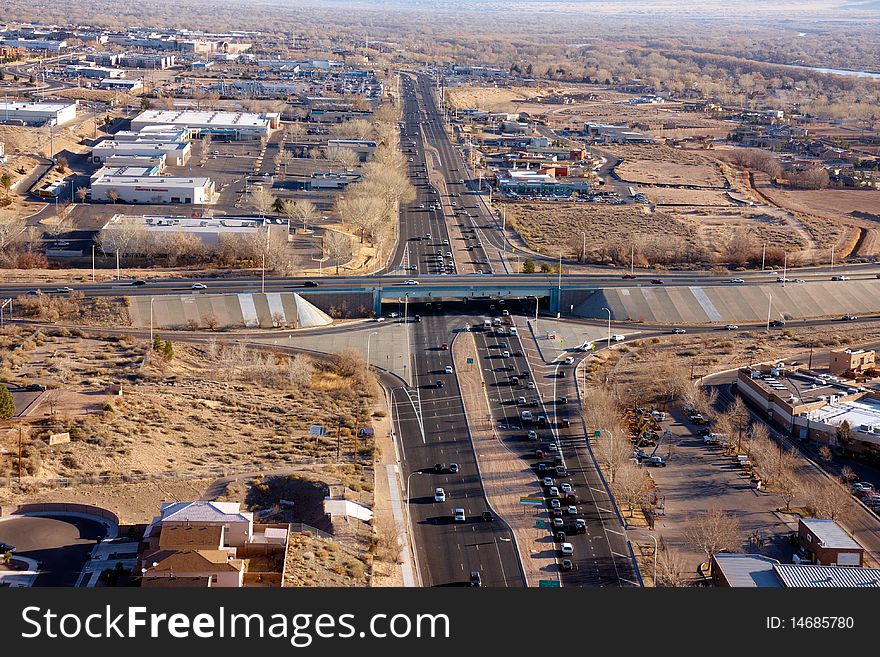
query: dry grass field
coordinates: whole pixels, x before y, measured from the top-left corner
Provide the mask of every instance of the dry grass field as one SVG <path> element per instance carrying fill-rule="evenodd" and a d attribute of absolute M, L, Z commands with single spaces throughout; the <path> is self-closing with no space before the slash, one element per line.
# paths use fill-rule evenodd
<path fill-rule="evenodd" d="M 733 204 L 723 191 L 714 189 L 690 189 L 666 187 L 635 187 L 636 191 L 645 194 L 650 201 L 657 205 L 715 207 L 729 207 Z"/>
<path fill-rule="evenodd" d="M 305 356 L 287 357 L 238 346 L 173 344 L 173 357 L 130 338 L 87 339 L 61 331 L 54 335 L 8 328 L 0 337 L 2 379 L 19 382 L 39 381 L 48 387 L 100 400 L 92 410 L 57 407 L 50 417 L 35 421 L 28 436 L 24 486 L 0 487 L 0 501 L 9 502 L 29 501 L 44 482 L 68 476 L 85 486 L 97 483 L 90 478 L 105 476 L 114 482 L 106 488 L 116 488 L 121 484 L 153 487 L 149 480 L 161 476 L 166 483 L 196 482 L 192 488 L 203 488 L 204 480 L 221 468 L 263 470 L 303 463 L 354 491 L 372 491 L 373 440 L 354 437 L 358 427 L 370 426 L 378 388 L 359 357 L 346 353 L 330 361 L 317 361 Z M 67 430 L 71 435 L 71 443 L 49 447 L 45 439 L 47 433 Z M 123 487 L 118 495 L 107 495 L 127 517 L 140 513 L 141 506 L 126 508 Z M 309 426 L 322 423 L 328 430 L 327 436 L 309 436 Z M 13 459 L 5 459 L 2 476 L 14 473 Z M 107 397 L 109 386 L 122 386 L 122 396 Z M 10 454 L 13 444 L 0 445 Z"/>

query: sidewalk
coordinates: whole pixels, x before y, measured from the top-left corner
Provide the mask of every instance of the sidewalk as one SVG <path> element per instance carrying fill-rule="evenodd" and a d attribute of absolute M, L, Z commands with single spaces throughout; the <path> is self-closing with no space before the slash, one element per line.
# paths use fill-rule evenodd
<path fill-rule="evenodd" d="M 491 507 L 506 520 L 512 531 L 529 586 L 537 586 L 537 580 L 555 578 L 556 562 L 553 550 L 548 551 L 546 543 L 547 532 L 535 528 L 536 517 L 534 507 L 522 505 L 519 499 L 540 492 L 539 483 L 527 464 L 511 451 L 498 439 L 485 390 L 474 337 L 471 333 L 460 333 L 453 343 L 453 360 L 470 429 L 485 492 Z M 472 364 L 467 363 L 468 358 L 474 359 Z"/>

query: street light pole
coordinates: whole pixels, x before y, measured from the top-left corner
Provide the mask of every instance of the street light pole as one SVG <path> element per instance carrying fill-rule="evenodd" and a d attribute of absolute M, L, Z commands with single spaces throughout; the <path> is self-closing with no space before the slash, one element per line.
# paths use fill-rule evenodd
<path fill-rule="evenodd" d="M 610 348 L 611 336 L 611 312 L 609 308 L 603 306 L 602 310 L 605 310 L 608 314 L 608 323 L 607 344 L 608 348 Z"/>
<path fill-rule="evenodd" d="M 772 309 L 772 293 L 768 293 L 769 298 L 768 307 L 768 313 L 767 318 L 766 331 L 769 332 L 770 325 L 770 321 Z"/>
<path fill-rule="evenodd" d="M 372 336 L 378 334 L 378 331 L 373 331 L 368 335 L 366 353 L 366 357 L 368 368 L 370 364 L 370 354 L 371 340 Z"/>
<path fill-rule="evenodd" d="M 153 309 L 154 297 L 150 296 L 150 341 L 152 345 L 154 338 L 154 332 L 153 313 Z"/>
<path fill-rule="evenodd" d="M 537 337 L 538 329 L 539 306 L 539 297 L 535 296 L 536 303 L 535 312 L 535 333 Z"/>

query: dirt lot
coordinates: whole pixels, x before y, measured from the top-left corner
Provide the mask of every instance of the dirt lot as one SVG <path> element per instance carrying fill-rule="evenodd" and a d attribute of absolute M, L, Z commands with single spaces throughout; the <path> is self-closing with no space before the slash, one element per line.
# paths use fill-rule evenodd
<path fill-rule="evenodd" d="M 695 231 L 687 225 L 660 211 L 652 213 L 643 205 L 616 206 L 588 203 L 505 203 L 507 220 L 535 251 L 557 256 L 561 247 L 564 257 L 573 257 L 581 247 L 583 232 L 587 234 L 587 251 L 599 258 L 616 244 L 625 245 L 628 253 L 634 235 L 645 241 L 665 241 L 671 239 L 687 242 L 696 240 Z"/>
<path fill-rule="evenodd" d="M 660 145 L 644 145 L 642 146 L 617 146 L 607 149 L 623 158 L 624 162 L 615 169 L 617 174 L 623 181 L 653 185 L 678 185 L 702 188 L 724 188 L 725 179 L 717 162 L 693 151 L 685 151 Z"/>
<path fill-rule="evenodd" d="M 372 490 L 372 439 L 353 439 L 356 427 L 369 426 L 375 385 L 355 358 L 340 359 L 337 365 L 304 357 L 278 357 L 239 347 L 173 345 L 173 356 L 168 360 L 163 346 L 160 352 L 132 339 L 79 339 L 72 337 L 5 333 L 2 366 L 5 379 L 24 382 L 38 380 L 49 387 L 104 400 L 88 414 L 82 409 L 56 407 L 53 420 L 33 428 L 26 462 L 29 486 L 61 476 L 81 479 L 101 475 L 112 479 L 162 476 L 173 481 L 203 478 L 218 468 L 249 466 L 263 469 L 286 463 L 316 463 L 352 491 Z M 71 443 L 49 448 L 44 439 L 50 431 L 70 431 Z M 340 423 L 338 443 L 335 430 L 322 437 L 309 436 L 309 426 L 317 423 L 333 429 Z M 123 395 L 110 398 L 103 396 L 111 385 L 122 385 Z M 20 496 L 8 488 L 2 492 L 6 500 Z"/>
<path fill-rule="evenodd" d="M 719 207 L 730 207 L 734 205 L 723 191 L 714 189 L 691 189 L 664 187 L 639 186 L 635 188 L 637 192 L 645 194 L 650 201 L 656 205 Z"/>

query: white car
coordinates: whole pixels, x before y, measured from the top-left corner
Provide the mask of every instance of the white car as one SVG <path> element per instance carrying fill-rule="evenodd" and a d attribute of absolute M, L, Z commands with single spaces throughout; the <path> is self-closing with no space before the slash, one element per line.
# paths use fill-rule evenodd
<path fill-rule="evenodd" d="M 727 324 L 724 328 L 729 331 L 732 330 L 738 330 L 740 326 L 733 324 Z"/>
<path fill-rule="evenodd" d="M 446 502 L 446 495 L 445 490 L 441 487 L 435 488 L 434 496 L 435 502 Z"/>
<path fill-rule="evenodd" d="M 574 358 L 570 356 L 565 358 L 565 364 L 570 365 L 574 363 Z"/>
<path fill-rule="evenodd" d="M 573 545 L 568 542 L 563 542 L 560 546 L 560 552 L 562 555 L 569 556 L 573 555 Z"/>
<path fill-rule="evenodd" d="M 404 285 L 419 285 L 419 281 L 412 279 L 408 279 L 403 282 Z"/>
<path fill-rule="evenodd" d="M 571 484 L 567 483 L 563 483 L 560 485 L 560 489 L 565 493 L 571 493 L 573 490 Z"/>
<path fill-rule="evenodd" d="M 625 340 L 625 336 L 622 334 L 616 334 L 611 337 L 612 341 L 617 342 L 621 342 Z"/>
<path fill-rule="evenodd" d="M 452 374 L 453 372 L 453 370 L 452 366 L 448 366 L 450 365 L 446 366 L 445 365 L 444 372 L 447 374 Z"/>
<path fill-rule="evenodd" d="M 559 497 L 560 493 L 558 488 L 555 486 L 550 486 L 549 489 L 548 493 L 550 497 L 555 498 Z"/>
<path fill-rule="evenodd" d="M 465 510 L 462 508 L 455 508 L 453 514 L 453 518 L 455 522 L 464 522 L 466 519 Z"/>
<path fill-rule="evenodd" d="M 832 281 L 846 281 L 850 280 L 850 277 L 846 275 L 837 275 L 832 277 Z"/>
<path fill-rule="evenodd" d="M 740 278 L 733 278 L 729 279 L 730 284 L 731 283 L 738 284 L 745 283 L 745 280 Z"/>
<path fill-rule="evenodd" d="M 502 357 L 505 358 L 509 358 L 510 356 L 510 352 L 508 351 L 503 351 L 502 353 Z"/>

